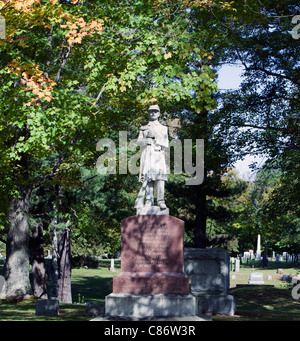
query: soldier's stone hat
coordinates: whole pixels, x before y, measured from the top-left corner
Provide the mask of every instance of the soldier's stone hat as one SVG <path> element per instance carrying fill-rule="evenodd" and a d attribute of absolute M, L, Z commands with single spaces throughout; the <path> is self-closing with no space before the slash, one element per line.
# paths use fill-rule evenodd
<path fill-rule="evenodd" d="M 150 106 L 148 110 L 156 110 L 160 111 L 160 109 L 158 105 L 153 105 L 151 106 Z"/>

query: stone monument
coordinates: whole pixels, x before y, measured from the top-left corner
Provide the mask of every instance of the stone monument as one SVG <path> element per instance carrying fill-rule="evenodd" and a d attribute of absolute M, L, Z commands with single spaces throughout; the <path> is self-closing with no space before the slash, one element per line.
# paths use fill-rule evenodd
<path fill-rule="evenodd" d="M 255 260 L 261 260 L 261 238 L 260 234 L 258 234 L 257 241 L 257 247 Z"/>
<path fill-rule="evenodd" d="M 50 299 L 38 299 L 36 303 L 36 313 L 34 313 L 38 316 L 59 316 L 59 302 L 58 298 L 52 298 Z"/>
<path fill-rule="evenodd" d="M 261 273 L 251 273 L 250 275 L 250 279 L 248 283 L 251 284 L 264 284 L 263 278 L 263 274 Z"/>
<path fill-rule="evenodd" d="M 194 248 L 185 248 L 184 253 L 184 265 L 185 273 L 191 277 L 191 293 L 196 297 L 196 314 L 206 314 L 206 313 L 232 316 L 235 312 L 235 301 L 233 296 L 228 294 L 229 286 L 229 277 L 230 273 L 229 262 L 230 258 L 228 253 L 225 249 L 219 248 L 210 248 L 206 249 Z"/>
<path fill-rule="evenodd" d="M 146 125 L 141 127 L 138 138 L 137 143 L 142 149 L 140 164 L 139 182 L 143 183 L 135 203 L 135 207 L 137 210 L 137 214 L 156 214 L 169 214 L 169 211 L 166 206 L 164 198 L 164 184 L 167 179 L 167 173 L 165 157 L 165 150 L 168 146 L 168 131 L 167 127 L 161 124 L 158 120 L 160 116 L 160 110 L 158 105 L 154 105 L 149 107 L 149 123 Z M 156 190 L 157 206 L 154 206 L 154 190 Z"/>
<path fill-rule="evenodd" d="M 4 277 L 0 275 L 0 296 L 1 294 L 1 293 L 5 283 L 5 278 Z"/>
<path fill-rule="evenodd" d="M 183 221 L 168 215 L 138 215 L 122 220 L 121 239 L 122 250 L 121 253 L 121 274 L 114 278 L 113 287 L 114 292 L 122 293 L 143 294 L 154 294 L 158 293 L 169 294 L 189 294 L 189 279 L 183 273 Z"/>
<path fill-rule="evenodd" d="M 170 216 L 164 198 L 164 184 L 167 179 L 164 150 L 168 145 L 168 133 L 167 128 L 157 121 L 160 115 L 160 108 L 156 105 L 149 108 L 150 123 L 140 128 L 138 143 L 144 148 L 142 152 L 139 177 L 142 185 L 135 203 L 137 214 L 121 221 L 121 272 L 119 276 L 113 278 L 113 293 L 106 296 L 105 309 L 106 315 L 115 316 L 142 318 L 185 316 L 195 316 L 196 302 L 194 296 L 189 293 L 189 279 L 183 272 L 183 244 L 184 222 L 177 218 Z M 154 190 L 156 190 L 157 205 L 154 207 Z"/>

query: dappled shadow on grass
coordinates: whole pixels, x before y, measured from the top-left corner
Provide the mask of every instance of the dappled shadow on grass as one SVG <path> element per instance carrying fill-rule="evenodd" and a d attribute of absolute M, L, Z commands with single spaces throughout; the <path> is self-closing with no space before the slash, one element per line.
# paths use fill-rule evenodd
<path fill-rule="evenodd" d="M 276 321 L 300 321 L 300 300 L 294 300 L 291 295 L 291 290 L 284 288 L 269 287 L 261 285 L 249 285 L 230 289 L 230 294 L 234 296 L 237 305 L 236 316 L 230 317 L 214 317 L 215 320 L 238 320 L 243 321 L 247 320 L 256 321 L 254 320 L 263 321 L 271 320 Z"/>
<path fill-rule="evenodd" d="M 0 321 L 85 321 L 91 319 L 85 316 L 85 305 L 68 304 L 60 303 L 59 310 L 59 316 L 53 316 L 49 317 L 45 316 L 36 316 L 35 314 L 36 298 L 30 298 L 32 299 L 16 302 L 10 302 L 3 300 L 0 301 Z"/>
<path fill-rule="evenodd" d="M 73 304 L 68 304 L 60 303 L 59 308 L 60 315 L 56 317 L 35 316 L 35 308 L 37 299 L 33 297 L 28 300 L 20 301 L 8 302 L 4 300 L 0 300 L 0 321 L 86 321 L 91 319 L 90 317 L 86 317 L 85 314 L 86 305 L 82 304 L 74 304 L 78 302 L 78 293 L 80 297 L 84 296 L 85 302 L 93 302 L 91 301 L 105 302 L 105 297 L 112 292 L 113 277 L 119 273 L 117 272 L 114 273 L 107 270 L 97 269 L 99 270 L 81 270 L 74 271 L 74 276 L 72 276 L 72 290 Z"/>
<path fill-rule="evenodd" d="M 73 302 L 78 302 L 78 297 L 80 293 L 81 299 L 83 295 L 85 302 L 100 301 L 105 302 L 105 296 L 109 295 L 112 291 L 113 282 L 113 278 L 103 278 L 99 276 L 95 277 L 79 277 L 72 280 L 72 294 Z"/>

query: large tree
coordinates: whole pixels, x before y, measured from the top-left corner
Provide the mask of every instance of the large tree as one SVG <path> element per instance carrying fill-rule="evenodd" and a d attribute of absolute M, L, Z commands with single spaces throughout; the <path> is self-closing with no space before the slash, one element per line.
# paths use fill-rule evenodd
<path fill-rule="evenodd" d="M 274 1 L 254 1 L 244 3 L 245 14 L 242 10 L 242 6 L 236 13 L 236 20 L 226 21 L 227 27 L 223 29 L 230 38 L 226 40 L 228 44 L 222 61 L 232 63 L 241 63 L 243 67 L 242 81 L 240 89 L 223 93 L 221 97 L 219 113 L 221 118 L 219 129 L 220 133 L 231 131 L 231 136 L 237 146 L 233 151 L 237 153 L 243 152 L 252 154 L 265 155 L 269 163 L 273 163 L 273 167 L 280 167 L 284 172 L 286 179 L 295 180 L 285 182 L 298 189 L 288 197 L 291 204 L 299 203 L 299 187 L 295 182 L 299 175 L 299 168 L 296 166 L 299 160 L 299 43 L 291 34 L 293 26 L 292 19 L 299 11 L 299 5 L 297 1 L 290 0 L 286 1 L 278 0 Z"/>
<path fill-rule="evenodd" d="M 299 147 L 299 42 L 290 34 L 293 27 L 292 19 L 299 11 L 299 4 L 295 1 L 253 1 L 235 2 L 230 11 L 223 12 L 214 7 L 211 9 L 214 19 L 204 26 L 209 31 L 210 26 L 223 37 L 222 41 L 217 43 L 212 64 L 217 67 L 225 63 L 241 63 L 244 69 L 241 86 L 236 90 L 217 93 L 215 97 L 218 102 L 218 108 L 207 116 L 213 118 L 207 132 L 204 136 L 214 136 L 216 141 L 220 142 L 223 150 L 215 155 L 215 161 L 227 152 L 227 163 L 231 163 L 247 154 L 266 156 L 268 167 L 281 172 L 281 185 L 274 194 L 274 198 L 280 199 L 279 204 L 282 214 L 286 208 L 295 213 L 299 211 Z M 252 210 L 250 224 L 258 234 L 261 224 L 253 224 L 253 220 L 259 220 L 257 213 Z M 203 215 L 201 229 L 205 232 L 205 214 L 207 205 L 203 204 L 201 210 Z M 200 196 L 205 197 L 204 187 Z"/>
<path fill-rule="evenodd" d="M 215 91 L 211 69 L 203 62 L 211 56 L 199 42 L 189 38 L 189 24 L 195 11 L 208 9 L 213 2 L 151 1 L 87 1 L 29 0 L 23 1 L 9 0 L 0 2 L 0 13 L 6 18 L 6 38 L 1 40 L 0 105 L 2 115 L 0 147 L 1 159 L 1 178 L 2 212 L 8 212 L 8 219 L 2 219 L 7 232 L 6 297 L 23 298 L 30 293 L 28 274 L 29 255 L 28 250 L 29 228 L 28 220 L 29 200 L 33 189 L 48 182 L 59 187 L 59 194 L 79 179 L 69 174 L 76 174 L 76 169 L 83 165 L 92 165 L 95 161 L 95 144 L 100 137 L 108 136 L 120 126 L 129 127 L 134 119 L 138 122 L 145 107 L 158 100 L 165 110 L 170 102 L 184 101 L 198 113 L 205 107 L 208 111 L 212 104 L 211 93 Z M 196 55 L 202 62 L 202 68 L 196 73 L 190 67 Z M 46 168 L 42 158 L 48 158 L 52 163 Z M 60 225 L 68 219 L 56 220 Z M 57 213 L 60 205 L 56 204 Z"/>

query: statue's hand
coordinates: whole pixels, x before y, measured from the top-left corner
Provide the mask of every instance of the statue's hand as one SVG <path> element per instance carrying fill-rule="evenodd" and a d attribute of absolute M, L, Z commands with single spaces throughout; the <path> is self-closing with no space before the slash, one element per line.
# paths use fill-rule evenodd
<path fill-rule="evenodd" d="M 154 143 L 154 139 L 152 138 L 147 138 L 147 143 L 148 145 L 152 145 Z"/>

